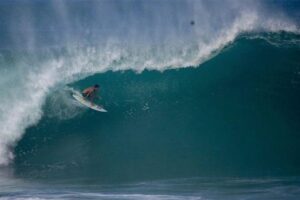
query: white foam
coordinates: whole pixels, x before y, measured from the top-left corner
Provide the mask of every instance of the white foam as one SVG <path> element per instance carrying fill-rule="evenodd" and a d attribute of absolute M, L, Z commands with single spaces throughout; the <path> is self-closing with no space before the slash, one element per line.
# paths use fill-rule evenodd
<path fill-rule="evenodd" d="M 35 41 L 36 33 L 25 36 L 26 44 L 29 53 L 12 67 L 1 69 L 0 89 L 1 87 L 0 102 L 0 165 L 8 165 L 13 159 L 13 147 L 22 136 L 27 128 L 37 123 L 43 115 L 42 106 L 50 89 L 59 84 L 65 84 L 85 77 L 92 74 L 104 72 L 110 70 L 116 71 L 129 69 L 140 72 L 146 69 L 164 71 L 162 70 L 193 66 L 197 66 L 208 59 L 225 46 L 232 42 L 241 33 L 259 30 L 274 31 L 298 31 L 297 27 L 291 22 L 284 18 L 266 17 L 265 12 L 263 19 L 257 9 L 233 0 L 228 0 L 223 6 L 206 3 L 199 1 L 186 2 L 185 12 L 178 11 L 182 14 L 192 13 L 192 16 L 178 16 L 174 19 L 162 19 L 167 15 L 158 13 L 151 9 L 147 17 L 152 18 L 147 21 L 152 27 L 146 27 L 147 31 L 143 30 L 139 33 L 140 28 L 145 26 L 136 23 L 135 16 L 129 18 L 130 33 L 123 37 L 122 34 L 109 36 L 105 35 L 102 29 L 105 41 L 93 44 L 87 42 L 82 38 L 83 43 L 77 42 L 81 39 L 78 34 L 73 41 L 68 39 L 64 51 L 58 52 L 49 48 L 46 53 L 39 52 L 33 45 L 41 46 L 38 41 Z M 68 26 L 65 31 L 67 36 L 70 36 L 73 29 L 66 4 L 60 3 L 57 12 L 62 19 L 63 25 Z M 185 26 L 190 18 L 195 19 L 195 26 Z M 91 27 L 84 32 L 89 34 L 95 30 Z M 146 34 L 154 33 L 153 39 Z M 2 66 L 6 65 L 5 61 L 1 61 Z M 33 23 L 28 22 L 32 30 Z M 236 12 L 233 17 L 231 12 Z M 148 11 L 145 4 L 145 12 Z M 31 50 L 35 48 L 35 54 Z M 137 35 L 143 35 L 138 37 L 134 40 Z M 172 26 L 167 24 L 173 22 Z M 151 4 L 152 8 L 156 6 Z M 116 30 L 120 31 L 118 26 Z"/>
<path fill-rule="evenodd" d="M 49 100 L 45 103 L 48 105 L 47 108 L 46 113 L 45 113 L 48 118 L 53 118 L 61 120 L 67 120 L 75 117 L 83 113 L 84 110 L 87 110 L 87 107 L 83 106 L 76 101 L 72 98 L 70 98 L 72 93 L 76 91 L 72 88 L 68 87 L 63 88 L 65 89 L 59 88 L 53 92 L 51 92 L 51 97 L 50 95 L 47 99 Z"/>

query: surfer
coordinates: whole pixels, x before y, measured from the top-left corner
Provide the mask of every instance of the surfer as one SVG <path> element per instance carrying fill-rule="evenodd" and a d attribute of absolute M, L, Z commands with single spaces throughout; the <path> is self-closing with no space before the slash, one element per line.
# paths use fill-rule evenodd
<path fill-rule="evenodd" d="M 98 84 L 94 84 L 96 85 L 87 88 L 82 91 L 82 96 L 88 99 L 93 103 L 93 101 L 96 96 L 96 94 L 99 89 L 99 85 Z"/>
<path fill-rule="evenodd" d="M 98 84 L 94 84 L 96 85 L 87 88 L 80 92 L 75 90 L 74 91 L 72 95 L 75 99 L 76 100 L 83 105 L 94 110 L 101 112 L 107 112 L 106 108 L 105 110 L 101 105 L 94 104 L 93 100 L 97 97 L 100 99 L 100 98 L 97 94 L 100 88 Z"/>

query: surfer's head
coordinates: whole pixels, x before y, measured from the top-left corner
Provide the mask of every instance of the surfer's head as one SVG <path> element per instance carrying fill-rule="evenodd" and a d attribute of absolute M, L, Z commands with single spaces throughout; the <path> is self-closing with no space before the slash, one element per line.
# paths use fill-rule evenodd
<path fill-rule="evenodd" d="M 98 86 L 100 85 L 96 84 L 95 83 L 94 88 L 98 88 L 97 89 L 100 87 Z"/>

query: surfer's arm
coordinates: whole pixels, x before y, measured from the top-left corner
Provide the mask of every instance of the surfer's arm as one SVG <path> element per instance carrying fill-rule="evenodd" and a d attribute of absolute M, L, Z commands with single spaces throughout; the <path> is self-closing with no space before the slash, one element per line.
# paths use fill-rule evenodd
<path fill-rule="evenodd" d="M 85 97 L 87 97 L 91 96 L 91 93 L 93 92 L 89 91 L 84 91 L 81 93 L 85 95 Z"/>
<path fill-rule="evenodd" d="M 85 89 L 81 92 L 84 94 L 88 93 L 89 90 L 87 89 Z"/>
<path fill-rule="evenodd" d="M 83 94 L 85 94 L 87 96 L 92 95 L 90 94 L 94 91 L 90 89 L 92 88 L 87 88 L 83 90 L 82 93 Z"/>

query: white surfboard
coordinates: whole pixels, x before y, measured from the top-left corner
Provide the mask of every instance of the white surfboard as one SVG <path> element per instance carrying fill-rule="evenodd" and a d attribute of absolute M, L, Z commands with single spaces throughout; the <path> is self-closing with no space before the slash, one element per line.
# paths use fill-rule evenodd
<path fill-rule="evenodd" d="M 77 101 L 86 106 L 94 110 L 101 112 L 106 112 L 108 111 L 104 109 L 104 108 L 89 101 L 82 96 L 81 93 L 77 92 L 74 92 L 72 95 Z"/>

